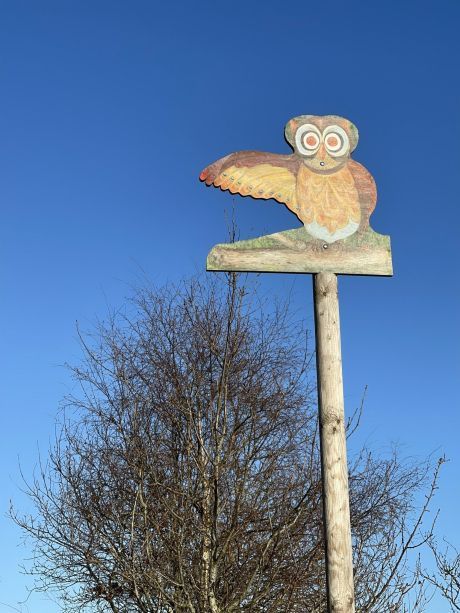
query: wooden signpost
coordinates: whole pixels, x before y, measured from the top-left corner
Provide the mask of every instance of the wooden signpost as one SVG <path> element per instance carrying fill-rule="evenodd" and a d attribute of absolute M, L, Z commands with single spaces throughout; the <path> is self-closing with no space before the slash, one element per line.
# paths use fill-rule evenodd
<path fill-rule="evenodd" d="M 358 143 L 358 131 L 350 121 L 338 116 L 303 115 L 292 119 L 285 126 L 285 138 L 295 152 L 289 155 L 250 151 L 237 152 L 220 159 L 203 170 L 199 178 L 208 185 L 255 198 L 274 199 L 283 204 L 304 224 L 298 228 L 253 239 L 215 246 L 208 255 L 207 271 L 223 271 L 313 273 L 317 367 L 326 559 L 328 610 L 335 613 L 351 613 L 355 611 L 344 410 L 337 274 L 375 275 L 392 276 L 390 238 L 372 231 L 368 223 L 376 204 L 376 188 L 372 175 L 349 156 Z"/>

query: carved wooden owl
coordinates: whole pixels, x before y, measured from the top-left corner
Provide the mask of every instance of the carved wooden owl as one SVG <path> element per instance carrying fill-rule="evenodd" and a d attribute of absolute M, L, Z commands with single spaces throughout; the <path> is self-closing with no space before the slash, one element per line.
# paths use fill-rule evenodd
<path fill-rule="evenodd" d="M 365 231 L 369 225 L 369 218 L 376 205 L 376 187 L 372 176 L 363 166 L 350 158 L 350 154 L 356 147 L 358 140 L 358 130 L 348 119 L 332 115 L 325 116 L 303 115 L 291 119 L 285 126 L 285 137 L 295 153 L 286 155 L 252 151 L 243 151 L 231 154 L 214 162 L 200 173 L 200 179 L 208 185 L 212 184 L 224 190 L 255 198 L 274 199 L 286 205 L 303 223 L 308 233 L 315 238 L 331 243 L 348 237 L 358 231 Z"/>

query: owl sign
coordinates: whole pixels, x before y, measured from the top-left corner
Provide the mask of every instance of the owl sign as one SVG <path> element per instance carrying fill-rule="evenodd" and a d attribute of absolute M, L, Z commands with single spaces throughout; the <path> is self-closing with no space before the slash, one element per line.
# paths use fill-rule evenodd
<path fill-rule="evenodd" d="M 237 152 L 220 159 L 204 169 L 200 175 L 200 180 L 230 192 L 259 199 L 273 199 L 285 205 L 303 225 L 298 228 L 253 239 L 215 246 L 208 256 L 207 269 L 233 271 L 306 272 L 314 273 L 326 271 L 347 274 L 392 275 L 392 263 L 389 237 L 375 233 L 369 226 L 369 219 L 376 205 L 376 188 L 372 175 L 361 165 L 349 157 L 358 144 L 358 131 L 355 125 L 345 118 L 331 115 L 325 116 L 303 115 L 292 119 L 285 126 L 285 138 L 294 151 L 289 155 L 250 151 Z"/>

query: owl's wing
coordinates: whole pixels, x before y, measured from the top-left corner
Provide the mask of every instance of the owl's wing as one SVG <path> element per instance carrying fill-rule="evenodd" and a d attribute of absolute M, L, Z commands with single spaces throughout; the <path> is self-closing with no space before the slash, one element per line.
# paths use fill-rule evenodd
<path fill-rule="evenodd" d="M 272 198 L 287 205 L 295 213 L 297 209 L 296 194 L 296 179 L 299 163 L 298 157 L 293 154 L 289 155 L 284 155 L 253 151 L 241 151 L 227 156 L 218 160 L 204 169 L 200 175 L 200 180 L 205 182 L 208 186 L 212 184 L 224 190 L 255 198 L 270 199 Z"/>
<path fill-rule="evenodd" d="M 360 206 L 362 214 L 362 219 L 364 223 L 369 221 L 369 218 L 375 208 L 377 199 L 377 191 L 375 182 L 371 174 L 364 166 L 353 160 L 349 160 L 348 165 L 353 177 L 355 185 L 359 195 Z"/>

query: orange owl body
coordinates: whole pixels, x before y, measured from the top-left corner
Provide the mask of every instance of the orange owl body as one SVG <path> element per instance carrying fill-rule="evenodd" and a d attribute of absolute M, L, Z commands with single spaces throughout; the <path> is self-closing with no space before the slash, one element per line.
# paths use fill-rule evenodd
<path fill-rule="evenodd" d="M 376 186 L 371 174 L 361 165 L 349 158 L 358 141 L 358 130 L 349 120 L 336 116 L 324 116 L 302 115 L 291 120 L 286 124 L 285 137 L 295 152 L 290 155 L 285 155 L 253 151 L 241 151 L 221 158 L 203 170 L 199 179 L 229 192 L 264 199 L 274 199 L 286 205 L 303 223 L 307 232 L 314 238 L 331 243 L 348 237 L 358 231 L 365 231 L 369 225 L 369 218 L 376 205 Z"/>
<path fill-rule="evenodd" d="M 296 192 L 297 208 L 296 212 L 299 218 L 304 224 L 308 232 L 314 237 L 331 242 L 351 235 L 358 229 L 361 219 L 361 210 L 358 192 L 356 188 L 353 176 L 349 169 L 345 167 L 331 174 L 321 174 L 312 171 L 302 163 L 297 174 Z"/>

